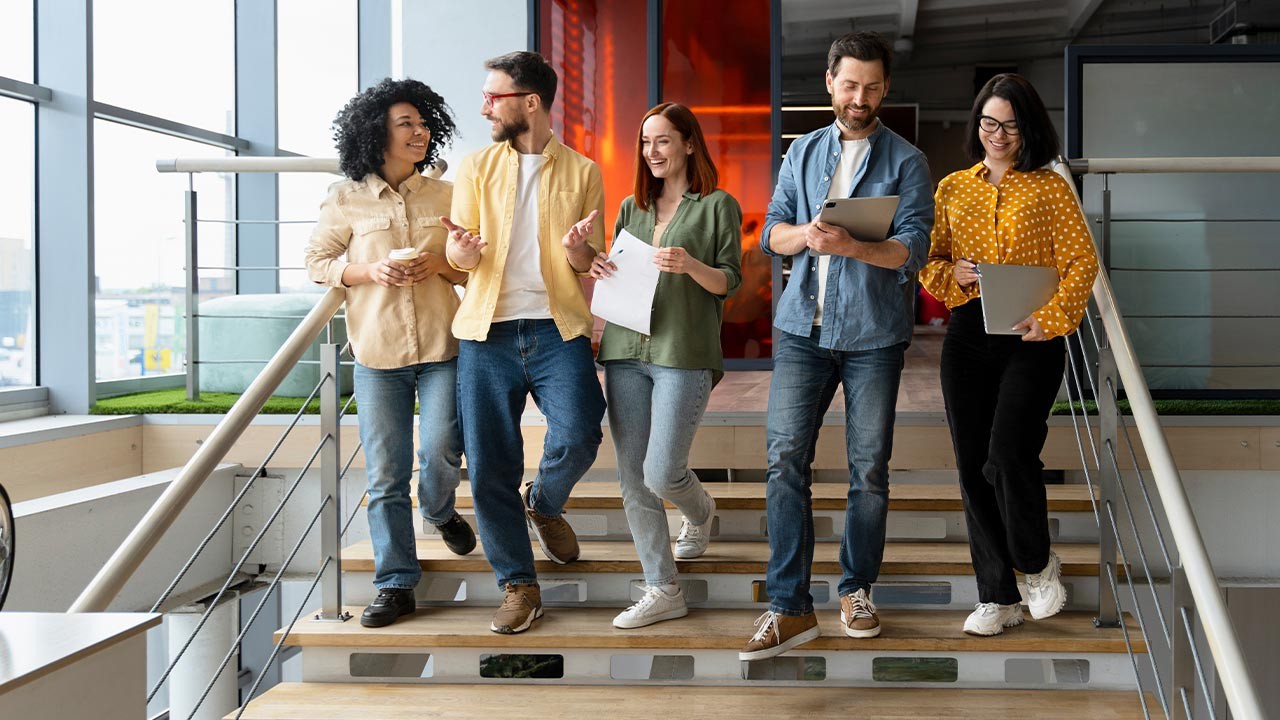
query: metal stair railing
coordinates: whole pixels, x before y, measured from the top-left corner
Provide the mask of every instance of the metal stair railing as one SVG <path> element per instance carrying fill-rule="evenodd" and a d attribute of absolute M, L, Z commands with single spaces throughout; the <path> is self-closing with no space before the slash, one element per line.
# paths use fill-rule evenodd
<path fill-rule="evenodd" d="M 1094 513 L 1099 525 L 1100 571 L 1097 625 L 1122 628 L 1137 681 L 1145 718 L 1153 716 L 1147 702 L 1147 685 L 1152 685 L 1164 719 L 1197 717 L 1197 691 L 1208 718 L 1218 717 L 1206 672 L 1206 661 L 1212 663 L 1234 718 L 1262 720 L 1262 705 L 1244 659 L 1215 574 L 1123 318 L 1118 309 L 1105 262 L 1108 251 L 1105 229 L 1101 244 L 1094 239 L 1102 266 L 1093 289 L 1093 301 L 1079 330 L 1066 340 L 1070 358 L 1064 381 L 1073 400 L 1069 405 L 1085 479 L 1095 496 Z M 1280 158 L 1154 158 L 1057 161 L 1051 165 L 1075 189 L 1072 173 L 1280 172 Z M 1151 672 L 1141 669 L 1124 616 L 1118 572 L 1121 568 L 1138 629 L 1144 640 Z M 1149 466 L 1144 472 L 1129 426 L 1136 430 Z M 1203 657 L 1197 644 L 1197 628 L 1203 635 L 1210 657 Z M 1127 399 L 1131 416 L 1121 415 L 1120 402 Z M 1085 399 L 1093 397 L 1094 415 Z"/>

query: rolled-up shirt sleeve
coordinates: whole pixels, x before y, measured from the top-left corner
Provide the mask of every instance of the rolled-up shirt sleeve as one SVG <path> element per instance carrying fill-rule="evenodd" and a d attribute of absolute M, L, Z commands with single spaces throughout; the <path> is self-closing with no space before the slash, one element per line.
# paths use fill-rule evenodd
<path fill-rule="evenodd" d="M 305 265 L 310 279 L 315 283 L 339 288 L 346 287 L 342 282 L 343 272 L 350 263 L 342 258 L 346 253 L 352 237 L 352 226 L 339 206 L 338 193 L 335 191 L 330 193 L 321 206 L 320 215 L 314 228 L 305 252 Z"/>
<path fill-rule="evenodd" d="M 927 261 L 930 245 L 930 234 L 933 226 L 935 213 L 931 178 L 926 157 L 918 152 L 903 163 L 899 188 L 900 201 L 893 222 L 893 237 L 905 246 L 908 252 L 907 258 L 898 269 L 900 284 L 911 281 Z"/>
<path fill-rule="evenodd" d="M 768 207 L 760 242 L 761 249 L 769 256 L 781 256 L 769 246 L 772 229 L 779 223 L 795 224 L 797 215 L 797 190 L 794 178 L 794 169 L 792 159 L 792 151 L 789 149 L 782 162 L 779 171 L 777 183 Z"/>

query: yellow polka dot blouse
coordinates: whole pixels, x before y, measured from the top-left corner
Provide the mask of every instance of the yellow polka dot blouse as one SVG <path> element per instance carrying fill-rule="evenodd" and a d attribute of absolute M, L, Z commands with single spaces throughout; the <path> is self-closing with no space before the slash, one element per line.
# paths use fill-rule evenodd
<path fill-rule="evenodd" d="M 988 170 L 981 161 L 973 167 L 950 174 L 940 182 L 935 195 L 935 218 L 928 261 L 920 273 L 920 281 L 928 292 L 952 310 L 979 296 L 977 282 L 963 289 L 953 276 L 954 259 L 961 258 L 976 262 L 1056 267 L 1060 279 L 1058 291 L 1048 304 L 1033 313 L 1048 338 L 1071 334 L 1082 320 L 1098 269 L 1095 250 L 1084 218 L 1072 192 L 1060 175 L 1046 168 L 1023 173 L 1009 168 L 998 186 L 985 181 Z"/>

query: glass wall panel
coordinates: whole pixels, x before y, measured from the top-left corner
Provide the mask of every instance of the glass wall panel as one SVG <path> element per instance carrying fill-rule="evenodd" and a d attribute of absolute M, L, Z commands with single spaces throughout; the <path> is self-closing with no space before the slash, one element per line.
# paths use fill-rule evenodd
<path fill-rule="evenodd" d="M 185 255 L 184 196 L 189 177 L 181 174 L 161 174 L 154 169 L 157 158 L 224 157 L 226 150 L 100 120 L 95 122 L 95 271 L 97 278 L 96 325 L 96 373 L 99 380 L 181 372 L 185 361 L 184 276 Z M 199 217 L 208 221 L 199 224 L 199 265 L 227 267 L 236 258 L 234 225 L 212 222 L 234 217 L 234 184 L 233 175 L 195 174 Z M 223 270 L 203 270 L 199 273 L 201 300 L 234 293 L 234 273 Z"/>
<path fill-rule="evenodd" d="M 139 112 L 234 136 L 235 80 L 234 2 L 230 0 L 99 0 L 93 3 L 93 80 L 95 100 Z"/>
<path fill-rule="evenodd" d="M 358 90 L 358 70 L 357 3 L 353 0 L 277 0 L 278 46 L 277 50 L 278 80 L 277 88 L 279 145 L 282 149 L 314 157 L 336 157 L 331 123 L 338 112 Z M 279 175 L 279 218 L 288 221 L 315 220 L 328 186 L 341 178 L 333 174 L 286 174 Z M 313 225 L 289 223 L 279 227 L 279 265 L 285 268 L 302 267 L 302 256 Z M 285 269 L 279 273 L 281 291 L 312 291 L 321 289 L 308 280 L 304 271 Z"/>
<path fill-rule="evenodd" d="M 1165 391 L 1280 390 L 1280 240 L 1280 176 L 1273 174 L 1201 174 L 1121 174 L 1108 177 L 1112 204 L 1111 261 L 1114 290 L 1151 388 Z M 1276 154 L 1276 128 L 1280 126 L 1280 62 L 1184 62 L 1170 63 L 1085 63 L 1083 74 L 1082 131 L 1084 157 L 1268 156 Z M 1085 179 L 1085 207 L 1093 218 L 1100 217 L 1103 178 L 1092 174 Z M 1170 92 L 1172 86 L 1189 92 Z"/>
<path fill-rule="evenodd" d="M 0 135 L 0 158 L 5 158 L 5 172 L 0 173 L 0 387 L 35 385 L 36 338 L 34 331 L 35 290 L 34 253 L 34 108 L 30 103 L 0 98 L 0 127 L 5 129 Z"/>
<path fill-rule="evenodd" d="M 561 141 L 600 164 L 605 186 L 605 210 L 610 235 L 620 202 L 633 193 L 635 166 L 635 144 L 641 119 L 648 109 L 647 46 L 647 12 L 645 3 L 602 0 L 555 0 L 539 3 L 541 52 L 549 59 L 560 77 L 558 96 L 552 111 L 552 125 Z"/>
<path fill-rule="evenodd" d="M 34 2 L 30 0 L 5 0 L 0 6 L 0 75 L 30 83 L 33 82 L 34 54 Z"/>
<path fill-rule="evenodd" d="M 279 228 L 279 265 L 283 268 L 279 275 L 281 292 L 323 292 L 324 287 L 311 282 L 303 269 L 305 249 L 329 186 L 342 179 L 336 175 L 313 173 L 284 173 L 279 175 L 279 217 L 283 221 Z"/>
<path fill-rule="evenodd" d="M 277 0 L 277 83 L 279 148 L 308 156 L 325 157 L 336 155 L 330 124 L 338 111 L 358 90 L 357 4 L 355 0 Z"/>
<path fill-rule="evenodd" d="M 721 187 L 735 197 L 743 208 L 742 264 L 744 281 L 736 296 L 726 303 L 722 342 L 726 358 L 767 358 L 772 356 L 771 302 L 771 261 L 759 248 L 760 233 L 772 190 L 770 52 L 770 0 L 737 0 L 731 2 L 664 3 L 663 12 L 662 100 L 686 104 L 698 117 L 720 176 Z"/>

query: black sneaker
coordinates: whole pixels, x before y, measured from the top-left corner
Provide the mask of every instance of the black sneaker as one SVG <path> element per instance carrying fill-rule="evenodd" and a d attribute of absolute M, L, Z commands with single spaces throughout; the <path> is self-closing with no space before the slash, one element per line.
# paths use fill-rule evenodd
<path fill-rule="evenodd" d="M 472 528 L 456 511 L 450 519 L 443 523 L 435 526 L 449 550 L 457 555 L 466 555 L 475 549 L 477 543 L 475 534 Z"/>
<path fill-rule="evenodd" d="M 401 616 L 413 614 L 416 609 L 414 591 L 410 589 L 394 588 L 379 589 L 378 595 L 372 603 L 366 607 L 361 617 L 361 625 L 369 628 L 382 627 L 392 624 Z"/>

